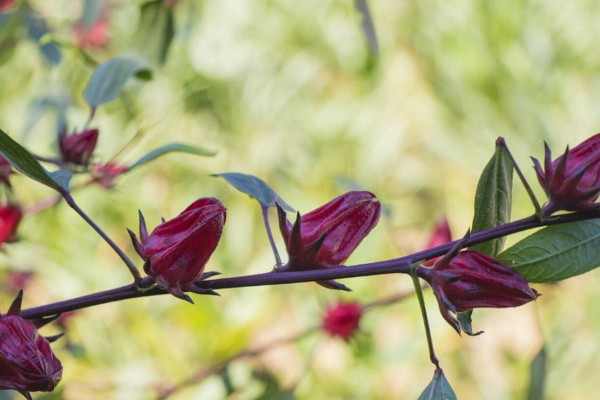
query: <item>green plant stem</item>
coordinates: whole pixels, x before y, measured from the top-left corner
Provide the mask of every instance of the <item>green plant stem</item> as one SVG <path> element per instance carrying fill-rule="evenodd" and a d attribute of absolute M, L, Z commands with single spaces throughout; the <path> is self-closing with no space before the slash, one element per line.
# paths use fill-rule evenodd
<path fill-rule="evenodd" d="M 419 305 L 421 312 L 425 330 L 429 353 L 431 362 L 436 366 L 436 370 L 440 368 L 438 359 L 436 355 L 431 334 L 430 326 L 428 320 L 424 299 L 421 286 L 417 275 L 418 265 L 411 266 L 410 274 L 415 290 L 418 299 Z"/>
<path fill-rule="evenodd" d="M 270 226 L 268 216 L 268 207 L 261 204 L 262 215 L 270 245 L 274 254 L 276 262 L 276 267 L 282 267 L 282 262 L 275 243 Z"/>
<path fill-rule="evenodd" d="M 131 260 L 118 246 L 85 212 L 78 206 L 69 192 L 64 192 L 62 194 L 67 204 L 85 220 L 110 246 L 124 262 L 132 275 L 135 283 L 139 283 L 141 279 L 141 276 L 135 264 Z"/>

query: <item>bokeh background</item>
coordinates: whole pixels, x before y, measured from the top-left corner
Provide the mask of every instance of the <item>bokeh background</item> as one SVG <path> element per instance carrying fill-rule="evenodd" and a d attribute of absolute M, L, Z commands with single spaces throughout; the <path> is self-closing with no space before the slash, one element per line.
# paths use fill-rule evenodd
<path fill-rule="evenodd" d="M 114 191 L 90 186 L 74 193 L 78 202 L 137 262 L 125 228 L 137 228 L 137 209 L 142 210 L 150 227 L 174 216 L 199 197 L 216 196 L 226 204 L 229 214 L 223 238 L 207 268 L 229 276 L 265 272 L 275 265 L 256 202 L 210 174 L 237 171 L 255 175 L 266 181 L 293 207 L 304 213 L 356 186 L 374 192 L 386 207 L 385 217 L 348 261 L 349 265 L 395 257 L 423 248 L 437 220 L 446 215 L 456 236 L 465 232 L 472 221 L 474 192 L 480 172 L 493 153 L 495 138 L 503 136 L 539 196 L 529 156 L 543 157 L 543 140 L 557 153 L 597 132 L 600 126 L 600 3 L 593 0 L 408 0 L 368 1 L 378 47 L 369 46 L 355 2 L 348 0 L 180 0 L 167 6 L 158 1 L 18 1 L 0 16 L 0 127 L 37 154 L 56 155 L 57 126 L 81 130 L 90 114 L 82 94 L 96 64 L 124 54 L 144 61 L 153 71 L 152 81 L 130 79 L 118 99 L 100 107 L 91 125 L 101 130 L 96 160 L 131 163 L 155 147 L 176 141 L 216 150 L 216 157 L 170 154 L 120 178 Z M 201 370 L 241 351 L 318 326 L 324 306 L 342 299 L 367 303 L 408 291 L 412 285 L 406 276 L 378 276 L 343 281 L 354 290 L 345 295 L 311 284 L 222 290 L 220 298 L 193 295 L 194 306 L 168 296 L 132 300 L 81 310 L 66 321 L 66 337 L 53 346 L 65 366 L 63 381 L 52 394 L 33 394 L 36 399 L 156 399 L 161 389 L 185 381 Z M 596 399 L 600 366 L 600 299 L 598 271 L 555 284 L 535 286 L 543 295 L 533 304 L 509 310 L 476 310 L 473 327 L 486 333 L 476 337 L 459 336 L 440 318 L 433 295 L 425 293 L 438 355 L 448 379 L 461 399 L 527 399 L 531 361 L 543 345 L 547 355 L 546 399 Z M 370 311 L 362 320 L 361 331 L 349 344 L 318 332 L 255 358 L 231 363 L 227 369 L 172 394 L 172 399 L 416 399 L 433 375 L 416 299 L 410 295 L 406 300 Z M 64 203 L 25 218 L 19 232 L 20 242 L 4 246 L 0 266 L 6 279 L 10 270 L 35 272 L 25 289 L 25 307 L 36 306 L 130 283 L 129 273 L 108 247 Z M 27 208 L 54 195 L 51 191 L 19 175 L 13 178 L 15 197 Z M 533 210 L 516 179 L 513 218 L 525 217 Z M 17 291 L 5 283 L 0 302 L 5 311 Z M 41 332 L 49 336 L 62 328 L 50 325 Z M 104 24 L 93 34 L 84 32 L 100 21 Z"/>

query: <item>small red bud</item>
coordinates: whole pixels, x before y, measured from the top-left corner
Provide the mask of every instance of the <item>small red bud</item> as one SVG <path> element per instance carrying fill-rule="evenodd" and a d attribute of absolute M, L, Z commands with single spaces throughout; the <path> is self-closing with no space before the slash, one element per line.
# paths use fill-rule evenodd
<path fill-rule="evenodd" d="M 130 231 L 134 247 L 142 259 L 146 261 L 145 270 L 148 275 L 154 277 L 158 285 L 178 297 L 189 300 L 182 290 L 197 291 L 193 284 L 201 278 L 205 265 L 215 249 L 220 239 L 226 218 L 226 209 L 220 201 L 214 198 L 201 198 L 193 203 L 175 218 L 159 225 L 148 235 L 143 217 L 140 218 L 140 235 L 141 241 Z"/>
<path fill-rule="evenodd" d="M 550 149 L 546 143 L 545 150 L 544 170 L 538 160 L 533 157 L 534 166 L 538 179 L 549 199 L 549 203 L 544 207 L 547 216 L 558 210 L 579 211 L 587 210 L 596 207 L 595 203 L 600 194 L 600 134 L 596 134 L 572 149 L 567 148 L 564 154 L 553 161 Z"/>
<path fill-rule="evenodd" d="M 4 243 L 9 242 L 15 238 L 16 234 L 17 228 L 22 217 L 22 213 L 21 209 L 18 205 L 12 204 L 0 206 L 0 245 Z"/>
<path fill-rule="evenodd" d="M 322 206 L 304 215 L 297 214 L 296 222 L 292 225 L 288 220 L 282 208 L 278 207 L 280 230 L 285 243 L 289 258 L 288 263 L 281 269 L 293 271 L 325 268 L 340 265 L 345 262 L 360 243 L 375 226 L 379 220 L 381 205 L 377 199 L 372 193 L 364 191 L 352 191 L 336 198 Z M 318 282 L 327 287 L 341 288 L 343 286 L 332 281 Z"/>
<path fill-rule="evenodd" d="M 433 268 L 423 270 L 423 276 L 430 284 L 438 300 L 440 310 L 445 319 L 458 331 L 461 332 L 457 322 L 450 312 L 454 313 L 466 311 L 476 308 L 502 308 L 519 306 L 534 300 L 539 296 L 537 292 L 529 286 L 525 278 L 512 269 L 502 264 L 496 260 L 480 252 L 472 250 L 466 250 L 454 255 L 450 253 L 437 261 Z"/>
<path fill-rule="evenodd" d="M 447 219 L 444 216 L 437 224 L 434 233 L 431 237 L 425 249 L 430 249 L 450 242 L 452 241 L 451 232 Z M 427 266 L 433 266 L 440 257 L 428 260 L 422 263 L 422 265 Z"/>
<path fill-rule="evenodd" d="M 49 342 L 39 334 L 33 323 L 24 319 L 19 316 L 22 293 L 21 291 L 7 315 L 0 317 L 0 390 L 15 390 L 25 393 L 32 391 L 41 391 L 48 392 L 53 390 L 62 378 L 62 365 L 51 350 Z"/>
<path fill-rule="evenodd" d="M 59 145 L 61 154 L 64 161 L 78 165 L 87 166 L 95 149 L 99 134 L 98 129 L 88 129 L 80 133 L 66 134 L 66 132 L 62 133 L 59 138 Z"/>
<path fill-rule="evenodd" d="M 123 174 L 128 171 L 129 167 L 125 165 L 122 165 L 111 162 L 104 164 L 97 164 L 92 166 L 92 171 L 93 181 L 106 189 L 110 189 L 114 188 L 115 184 L 115 180 L 119 175 Z"/>
<path fill-rule="evenodd" d="M 340 302 L 326 309 L 322 317 L 322 329 L 330 335 L 340 337 L 346 341 L 347 341 L 358 331 L 361 318 L 364 310 L 357 302 Z"/>

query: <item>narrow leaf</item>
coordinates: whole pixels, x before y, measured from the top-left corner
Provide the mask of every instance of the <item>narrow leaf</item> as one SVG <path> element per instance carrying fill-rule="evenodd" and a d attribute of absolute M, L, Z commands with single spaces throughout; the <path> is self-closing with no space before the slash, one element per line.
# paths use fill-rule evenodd
<path fill-rule="evenodd" d="M 441 369 L 436 369 L 436 370 L 432 379 L 428 386 L 427 386 L 418 399 L 419 400 L 456 400 L 457 398 L 452 388 L 446 378 Z"/>
<path fill-rule="evenodd" d="M 457 319 L 459 323 L 461 330 L 470 336 L 477 336 L 483 333 L 484 331 L 473 332 L 472 325 L 472 316 L 473 310 L 462 312 L 457 312 Z"/>
<path fill-rule="evenodd" d="M 530 365 L 530 381 L 526 400 L 544 400 L 544 389 L 546 378 L 546 374 L 547 370 L 546 366 L 547 360 L 547 355 L 544 347 L 543 346 L 533 359 Z"/>
<path fill-rule="evenodd" d="M 119 94 L 123 86 L 128 79 L 134 75 L 141 79 L 151 79 L 151 71 L 144 66 L 137 60 L 130 58 L 121 57 L 112 59 L 99 65 L 94 72 L 84 91 L 84 96 L 89 105 L 94 109 L 107 102 L 114 100 Z"/>
<path fill-rule="evenodd" d="M 510 157 L 505 147 L 497 144 L 494 154 L 484 169 L 480 177 L 476 191 L 475 202 L 475 209 L 472 227 L 472 231 L 476 232 L 503 224 L 509 222 L 510 218 L 512 199 L 512 189 L 513 167 Z M 494 257 L 501 251 L 506 238 L 502 237 L 473 246 L 472 249 L 482 252 L 490 256 Z"/>
<path fill-rule="evenodd" d="M 213 175 L 224 179 L 230 184 L 240 191 L 258 200 L 260 204 L 266 207 L 270 207 L 275 206 L 275 202 L 288 211 L 294 211 L 274 190 L 263 181 L 255 176 L 239 173 L 222 173 Z"/>
<path fill-rule="evenodd" d="M 34 156 L 0 129 L 0 151 L 15 169 L 29 177 L 62 193 L 68 190 L 68 185 L 70 178 L 70 172 L 62 170 L 53 172 L 48 172 L 34 157 Z"/>
<path fill-rule="evenodd" d="M 560 281 L 589 271 L 600 266 L 600 220 L 587 220 L 545 227 L 520 241 L 499 255 L 498 259 L 506 265 L 514 269 L 522 275 L 530 282 L 542 283 Z"/>
<path fill-rule="evenodd" d="M 130 170 L 164 155 L 171 152 L 181 152 L 185 153 L 208 157 L 213 156 L 217 153 L 214 151 L 199 147 L 184 144 L 180 143 L 171 143 L 166 145 L 159 148 L 153 150 L 133 163 L 129 168 Z"/>
<path fill-rule="evenodd" d="M 367 0 L 355 0 L 355 6 L 361 15 L 361 26 L 366 39 L 371 54 L 375 59 L 378 58 L 379 53 L 379 49 L 378 42 L 373 22 Z"/>
<path fill-rule="evenodd" d="M 168 50 L 174 35 L 173 8 L 168 6 L 164 0 L 152 0 L 142 5 L 140 19 L 137 30 L 132 41 L 132 46 L 135 52 L 141 56 L 146 58 L 149 62 L 155 62 L 161 64 L 165 62 L 167 56 Z"/>

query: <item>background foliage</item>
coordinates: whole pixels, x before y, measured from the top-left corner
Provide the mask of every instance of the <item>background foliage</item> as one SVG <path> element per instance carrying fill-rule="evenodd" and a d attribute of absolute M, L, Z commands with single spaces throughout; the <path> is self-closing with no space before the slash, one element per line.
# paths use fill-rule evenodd
<path fill-rule="evenodd" d="M 405 0 L 369 2 L 379 44 L 378 58 L 369 50 L 354 3 L 349 1 L 231 0 L 179 1 L 168 18 L 158 2 L 22 1 L 14 12 L 44 20 L 51 32 L 37 40 L 27 39 L 25 25 L 0 15 L 0 120 L 1 128 L 39 154 L 54 155 L 57 126 L 81 130 L 90 114 L 83 95 L 95 64 L 126 54 L 151 67 L 152 80 L 130 79 L 119 98 L 99 108 L 92 124 L 101 131 L 97 155 L 129 164 L 156 147 L 174 140 L 217 150 L 215 158 L 169 155 L 121 178 L 112 192 L 94 186 L 74 193 L 80 205 L 134 257 L 125 227 L 136 228 L 138 208 L 142 210 L 150 227 L 174 216 L 199 196 L 220 197 L 229 209 L 223 240 L 207 267 L 231 276 L 271 270 L 274 263 L 256 203 L 211 174 L 234 171 L 260 176 L 293 207 L 305 213 L 350 188 L 359 187 L 375 192 L 387 208 L 387 217 L 351 257 L 349 264 L 394 257 L 423 247 L 436 219 L 446 214 L 456 235 L 464 233 L 472 220 L 473 198 L 479 174 L 493 152 L 495 137 L 503 135 L 530 180 L 535 180 L 528 156 L 541 157 L 545 139 L 556 152 L 595 133 L 600 125 L 600 59 L 597 49 L 599 5 L 596 1 Z M 343 296 L 311 284 L 221 291 L 222 298 L 194 296 L 195 307 L 168 296 L 131 300 L 82 311 L 67 321 L 67 337 L 54 346 L 66 369 L 59 390 L 36 398 L 69 399 L 153 399 L 161 386 L 183 381 L 203 366 L 212 364 L 246 348 L 317 325 L 324 305 Z M 538 285 L 543 295 L 535 304 L 516 309 L 475 312 L 475 329 L 487 331 L 478 337 L 458 337 L 438 315 L 434 298 L 427 294 L 437 350 L 449 380 L 461 398 L 500 399 L 527 397 L 529 364 L 545 341 L 548 360 L 547 399 L 588 399 L 597 384 L 594 371 L 600 371 L 598 343 L 600 327 L 598 271 L 554 285 Z M 295 388 L 297 399 L 380 399 L 416 398 L 432 375 L 415 298 L 370 313 L 363 319 L 362 333 L 351 345 L 319 334 L 271 351 L 256 360 L 232 363 L 226 375 L 212 377 L 171 397 L 223 399 L 290 398 L 282 394 L 266 395 L 274 387 Z M 35 278 L 25 290 L 25 306 L 34 306 L 128 283 L 128 272 L 107 246 L 69 208 L 61 205 L 25 219 L 20 231 L 21 242 L 9 245 L 0 257 L 2 269 L 34 270 Z M 355 291 L 342 297 L 367 302 L 411 288 L 410 280 L 386 276 L 344 281 Z M 107 7 L 108 38 L 104 47 L 77 45 L 75 30 L 86 6 Z M 17 176 L 13 183 L 17 198 L 27 206 L 54 195 L 51 190 Z M 512 217 L 524 216 L 531 212 L 524 192 L 518 189 Z M 1 297 L 2 310 L 6 310 L 15 293 L 6 288 Z M 48 327 L 44 334 L 58 333 L 57 327 Z"/>

